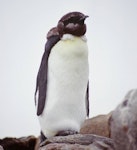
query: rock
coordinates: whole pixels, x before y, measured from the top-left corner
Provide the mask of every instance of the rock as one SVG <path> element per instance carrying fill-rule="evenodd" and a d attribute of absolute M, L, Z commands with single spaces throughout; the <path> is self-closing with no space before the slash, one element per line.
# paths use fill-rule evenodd
<path fill-rule="evenodd" d="M 115 142 L 115 146 L 116 150 L 137 150 L 137 89 L 136 89 L 128 92 L 128 93 L 125 97 L 122 103 L 116 108 L 112 114 L 110 121 L 111 131 L 111 137 L 114 141 Z"/>
<path fill-rule="evenodd" d="M 95 135 L 89 134 L 74 134 L 76 135 L 61 136 L 50 138 L 43 142 L 40 147 L 39 150 L 106 150 L 114 150 L 114 145 L 112 140 L 108 138 Z"/>
<path fill-rule="evenodd" d="M 37 142 L 37 138 L 36 138 L 33 136 L 28 136 L 30 137 L 15 138 L 8 138 L 0 139 L 0 144 L 3 148 L 5 150 L 34 150 Z M 0 149 L 1 150 L 2 150 L 1 146 Z"/>
<path fill-rule="evenodd" d="M 87 119 L 82 126 L 80 132 L 82 134 L 94 134 L 107 137 L 110 137 L 110 131 L 109 120 L 111 116 L 112 112 L 108 113 L 110 114 L 104 115 L 99 115 L 93 118 Z"/>

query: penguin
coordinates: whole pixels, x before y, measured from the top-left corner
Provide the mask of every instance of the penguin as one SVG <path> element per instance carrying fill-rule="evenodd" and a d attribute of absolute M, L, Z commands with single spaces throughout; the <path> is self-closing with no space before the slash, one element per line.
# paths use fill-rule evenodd
<path fill-rule="evenodd" d="M 73 134 L 78 133 L 82 124 L 89 115 L 89 74 L 88 51 L 87 40 L 85 35 L 86 31 L 86 27 L 85 20 L 88 16 L 87 16 L 80 12 L 70 12 L 65 15 L 58 21 L 57 26 L 53 28 L 48 32 L 47 37 L 47 41 L 45 45 L 45 49 L 37 76 L 36 84 L 35 97 L 35 103 L 37 111 L 37 114 L 41 129 L 41 140 L 55 136 Z"/>

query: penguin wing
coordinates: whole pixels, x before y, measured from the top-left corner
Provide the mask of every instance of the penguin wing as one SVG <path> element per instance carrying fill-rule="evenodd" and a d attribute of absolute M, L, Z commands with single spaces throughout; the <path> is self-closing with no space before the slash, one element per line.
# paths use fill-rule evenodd
<path fill-rule="evenodd" d="M 35 105 L 36 103 L 36 95 L 38 95 L 37 106 L 37 114 L 38 116 L 41 115 L 45 106 L 47 88 L 47 84 L 48 80 L 47 82 L 48 65 L 48 58 L 50 54 L 50 52 L 52 48 L 60 39 L 59 35 L 55 35 L 57 36 L 53 36 L 49 38 L 45 46 L 45 51 L 42 57 L 41 63 L 40 66 L 37 76 L 36 86 L 35 95 Z"/>
<path fill-rule="evenodd" d="M 86 105 L 87 117 L 89 117 L 89 81 L 88 81 L 86 94 Z"/>

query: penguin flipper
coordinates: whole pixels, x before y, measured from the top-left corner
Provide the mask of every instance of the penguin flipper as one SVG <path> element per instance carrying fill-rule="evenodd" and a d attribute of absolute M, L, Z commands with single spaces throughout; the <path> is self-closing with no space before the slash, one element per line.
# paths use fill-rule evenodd
<path fill-rule="evenodd" d="M 86 94 L 86 105 L 87 117 L 89 117 L 89 81 L 88 81 Z"/>
<path fill-rule="evenodd" d="M 46 43 L 45 48 L 45 52 L 44 52 L 40 66 L 37 77 L 36 85 L 35 96 L 35 105 L 36 103 L 36 96 L 38 92 L 37 112 L 37 114 L 38 116 L 42 114 L 43 111 L 45 106 L 47 88 L 47 84 L 48 80 L 47 82 L 48 66 L 48 58 L 50 54 L 50 52 L 53 46 L 60 40 L 60 36 L 58 35 L 50 37 Z"/>

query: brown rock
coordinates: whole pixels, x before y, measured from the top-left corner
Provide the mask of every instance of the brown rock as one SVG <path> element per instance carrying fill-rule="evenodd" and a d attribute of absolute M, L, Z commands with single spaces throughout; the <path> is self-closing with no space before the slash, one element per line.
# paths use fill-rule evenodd
<path fill-rule="evenodd" d="M 76 144 L 72 144 L 58 143 L 51 143 L 53 144 L 49 144 L 46 146 L 39 149 L 42 150 L 106 150 L 104 149 L 109 150 L 114 150 L 112 149 L 111 148 L 110 146 L 110 148 L 106 145 L 102 143 L 102 146 L 101 143 L 96 143 L 88 145 L 82 145 Z"/>
<path fill-rule="evenodd" d="M 110 120 L 111 133 L 111 137 L 114 141 L 115 142 L 115 146 L 116 150 L 137 150 L 137 88 L 136 90 L 132 90 L 128 92 L 128 93 L 125 97 L 122 103 L 116 108 L 112 114 L 112 116 Z"/>
<path fill-rule="evenodd" d="M 37 138 L 36 138 L 33 136 L 28 136 L 30 137 L 15 138 L 8 138 L 0 139 L 0 144 L 3 148 L 5 150 L 34 150 L 35 148 L 35 146 L 37 142 Z"/>
<path fill-rule="evenodd" d="M 74 134 L 76 135 L 61 136 L 50 138 L 43 142 L 39 150 L 106 150 L 114 150 L 113 141 L 111 139 L 104 137 L 94 135 L 90 134 L 83 134 L 85 135 L 79 134 Z"/>
<path fill-rule="evenodd" d="M 93 118 L 89 119 L 86 120 L 82 126 L 80 132 L 80 134 L 94 134 L 107 137 L 110 137 L 110 133 L 109 120 L 111 116 L 112 112 L 108 113 L 110 114 L 104 115 L 99 115 Z"/>

